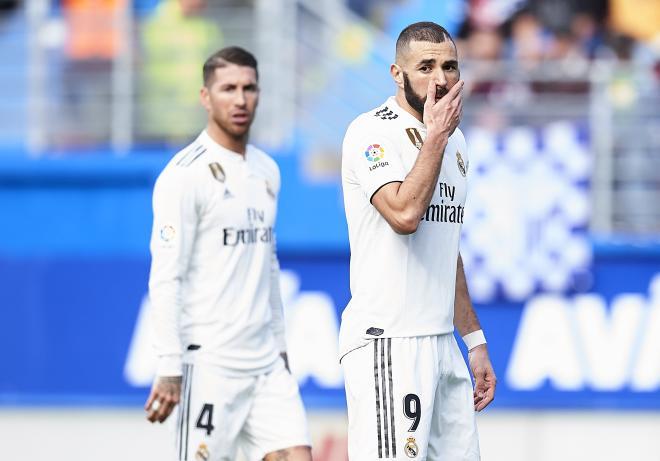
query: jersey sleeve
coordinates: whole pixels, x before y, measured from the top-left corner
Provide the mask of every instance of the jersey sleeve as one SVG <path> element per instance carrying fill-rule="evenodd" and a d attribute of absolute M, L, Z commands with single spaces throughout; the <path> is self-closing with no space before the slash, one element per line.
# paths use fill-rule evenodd
<path fill-rule="evenodd" d="M 155 347 L 158 359 L 157 376 L 177 376 L 182 374 L 182 347 L 179 331 L 182 308 L 181 286 L 188 266 L 197 223 L 195 192 L 193 185 L 188 183 L 184 171 L 170 170 L 162 173 L 155 185 L 153 195 L 153 225 L 150 245 L 152 260 L 149 282 L 149 297 L 152 305 Z"/>
<path fill-rule="evenodd" d="M 355 181 L 360 187 L 370 201 L 373 196 L 383 185 L 393 182 L 402 182 L 405 178 L 406 172 L 395 142 L 383 134 L 369 130 L 362 131 L 359 126 L 352 125 L 349 129 L 344 140 L 342 153 L 345 163 L 348 167 L 349 180 Z"/>

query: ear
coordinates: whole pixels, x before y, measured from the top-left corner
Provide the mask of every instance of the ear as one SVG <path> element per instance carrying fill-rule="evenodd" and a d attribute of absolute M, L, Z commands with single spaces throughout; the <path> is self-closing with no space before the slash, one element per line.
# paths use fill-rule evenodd
<path fill-rule="evenodd" d="M 208 111 L 210 111 L 210 97 L 208 88 L 205 85 L 201 87 L 200 93 L 200 101 L 203 107 Z"/>
<path fill-rule="evenodd" d="M 395 64 L 391 64 L 390 71 L 392 77 L 399 88 L 402 89 L 404 88 L 403 71 L 399 65 Z"/>

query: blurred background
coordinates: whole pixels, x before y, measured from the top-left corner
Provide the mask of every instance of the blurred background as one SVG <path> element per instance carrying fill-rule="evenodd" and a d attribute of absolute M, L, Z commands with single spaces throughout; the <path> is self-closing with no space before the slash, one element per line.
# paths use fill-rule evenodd
<path fill-rule="evenodd" d="M 660 459 L 660 0 L 0 0 L 0 359 L 0 458 L 4 460 L 100 460 L 166 459 L 174 439 L 168 427 L 148 425 L 141 410 L 154 372 L 147 292 L 152 187 L 158 173 L 177 150 L 194 139 L 205 123 L 205 113 L 197 101 L 205 57 L 224 45 L 237 44 L 252 50 L 259 60 L 262 94 L 251 141 L 274 155 L 282 171 L 283 183 L 277 227 L 290 359 L 308 408 L 316 461 L 346 461 L 345 398 L 337 354 L 338 318 L 348 299 L 348 242 L 340 186 L 340 146 L 349 121 L 380 104 L 395 91 L 389 75 L 397 34 L 409 23 L 428 19 L 446 26 L 456 39 L 467 96 L 462 125 L 468 143 L 470 186 L 461 248 L 472 296 L 485 330 L 499 383 L 495 402 L 478 419 L 484 461 Z"/>

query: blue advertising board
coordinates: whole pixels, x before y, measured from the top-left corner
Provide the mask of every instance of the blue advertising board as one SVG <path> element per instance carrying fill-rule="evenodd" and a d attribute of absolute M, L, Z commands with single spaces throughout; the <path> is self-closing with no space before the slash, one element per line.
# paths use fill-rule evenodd
<path fill-rule="evenodd" d="M 0 375 L 0 401 L 4 404 L 139 404 L 146 396 L 153 366 L 145 321 L 140 314 L 145 308 L 148 258 L 0 259 L 1 294 L 0 339 L 4 371 Z M 615 408 L 660 409 L 660 283 L 659 258 L 649 258 L 632 261 L 627 257 L 596 257 L 593 292 L 572 297 L 539 295 L 524 303 L 498 302 L 477 305 L 478 314 L 488 336 L 490 352 L 499 381 L 495 406 L 510 408 Z M 313 407 L 342 407 L 344 400 L 341 374 L 337 361 L 336 335 L 340 313 L 349 298 L 347 254 L 305 255 L 282 255 L 283 291 L 286 307 L 289 345 L 294 374 L 298 377 L 307 404 Z"/>
<path fill-rule="evenodd" d="M 0 404 L 121 404 L 138 405 L 146 398 L 155 365 L 149 337 L 149 305 L 146 293 L 149 265 L 148 245 L 151 223 L 150 199 L 153 182 L 167 157 L 137 155 L 128 159 L 107 158 L 0 162 L 0 338 L 0 353 L 4 368 L 0 375 Z M 480 261 L 498 262 L 497 254 L 483 258 L 481 237 L 470 240 L 471 259 L 474 263 L 469 283 L 482 288 L 475 305 L 489 341 L 489 349 L 499 381 L 495 408 L 573 408 L 660 409 L 660 246 L 649 244 L 634 246 L 609 241 L 589 246 L 589 252 L 576 251 L 572 260 L 553 259 L 561 245 L 585 238 L 582 209 L 559 210 L 551 199 L 548 216 L 529 215 L 514 229 L 537 229 L 539 220 L 552 224 L 547 238 L 536 254 L 546 265 L 530 266 L 530 270 L 560 268 L 566 276 L 558 279 L 540 277 L 519 285 L 507 286 L 508 279 L 479 280 Z M 291 370 L 299 380 L 306 403 L 311 407 L 344 407 L 343 380 L 337 358 L 337 337 L 340 315 L 349 298 L 349 259 L 338 184 L 308 187 L 291 158 L 279 158 L 284 179 L 278 231 Z M 568 236 L 556 224 L 561 219 L 572 226 Z M 497 274 L 489 263 L 483 267 L 491 276 Z M 512 226 L 499 229 L 505 235 Z"/>

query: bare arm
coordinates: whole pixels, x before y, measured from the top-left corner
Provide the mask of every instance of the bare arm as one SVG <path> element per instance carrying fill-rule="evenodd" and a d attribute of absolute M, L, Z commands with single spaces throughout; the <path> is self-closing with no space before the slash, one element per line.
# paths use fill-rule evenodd
<path fill-rule="evenodd" d="M 490 404 L 494 398 L 497 380 L 489 356 L 487 346 L 484 342 L 468 351 L 468 360 L 470 369 L 474 378 L 474 403 L 476 411 L 480 411 Z M 478 319 L 471 302 L 468 290 L 461 256 L 459 254 L 457 262 L 454 314 L 454 325 L 462 337 L 468 334 L 481 329 Z"/>
<path fill-rule="evenodd" d="M 436 82 L 432 79 L 428 85 L 426 102 L 424 108 L 424 123 L 427 128 L 427 137 L 415 163 L 403 182 L 396 182 L 387 184 L 377 191 L 372 198 L 372 203 L 390 225 L 394 231 L 400 234 L 410 234 L 415 232 L 422 216 L 426 212 L 435 189 L 448 139 L 459 123 L 462 110 L 462 93 L 463 81 L 458 81 L 443 98 L 436 102 L 435 98 L 436 90 Z"/>
<path fill-rule="evenodd" d="M 481 328 L 480 324 L 471 302 L 469 295 L 462 259 L 459 253 L 457 264 L 455 294 L 454 311 L 454 325 L 462 337 Z"/>

